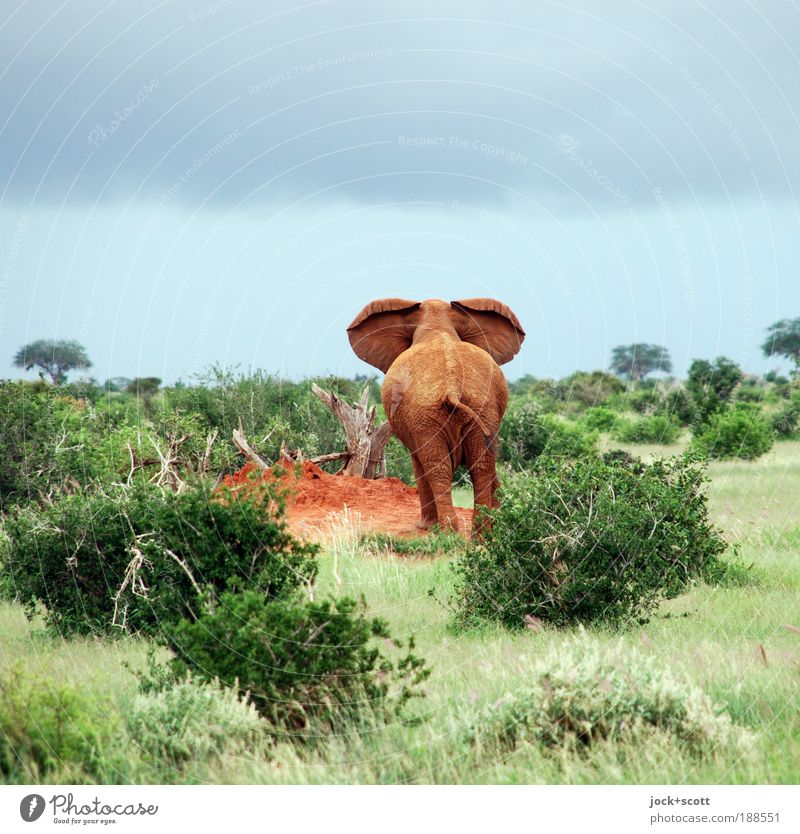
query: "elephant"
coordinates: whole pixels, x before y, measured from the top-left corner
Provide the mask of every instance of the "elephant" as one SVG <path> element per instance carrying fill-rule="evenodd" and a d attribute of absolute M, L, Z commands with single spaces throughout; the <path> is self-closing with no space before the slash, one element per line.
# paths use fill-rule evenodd
<path fill-rule="evenodd" d="M 346 331 L 356 356 L 386 373 L 382 388 L 382 401 L 389 424 L 410 453 L 422 509 L 419 527 L 453 529 L 457 523 L 452 501 L 452 479 L 458 466 L 465 463 L 472 479 L 475 507 L 497 508 L 497 434 L 508 403 L 508 385 L 499 366 L 513 359 L 526 336 L 515 314 L 502 302 L 484 297 L 448 302 L 436 299 L 417 302 L 395 297 L 371 302 L 355 318 Z M 480 536 L 481 531 L 476 521 L 473 532 Z"/>

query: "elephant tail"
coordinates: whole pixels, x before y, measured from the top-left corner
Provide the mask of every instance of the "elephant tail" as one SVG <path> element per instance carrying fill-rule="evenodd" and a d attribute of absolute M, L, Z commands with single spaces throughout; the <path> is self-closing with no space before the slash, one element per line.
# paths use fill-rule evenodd
<path fill-rule="evenodd" d="M 453 411 L 460 411 L 466 415 L 479 427 L 486 438 L 493 437 L 493 432 L 489 430 L 480 415 L 469 406 L 461 401 L 458 396 L 452 393 L 448 393 L 445 397 L 443 404 Z"/>

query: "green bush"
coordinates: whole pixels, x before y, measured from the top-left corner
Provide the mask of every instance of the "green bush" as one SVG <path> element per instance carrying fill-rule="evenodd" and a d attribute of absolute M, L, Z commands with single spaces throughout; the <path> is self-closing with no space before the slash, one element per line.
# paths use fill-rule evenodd
<path fill-rule="evenodd" d="M 707 423 L 714 414 L 725 411 L 743 377 L 743 373 L 737 364 L 726 357 L 718 357 L 712 362 L 696 359 L 690 365 L 686 385 L 686 389 L 693 402 L 694 422 L 698 424 Z"/>
<path fill-rule="evenodd" d="M 513 404 L 506 414 L 499 433 L 500 459 L 516 468 L 525 468 L 542 455 L 549 457 L 573 457 L 596 453 L 598 441 L 597 433 L 560 419 L 554 415 L 544 414 L 535 403 L 529 401 L 518 404 Z"/>
<path fill-rule="evenodd" d="M 273 726 L 303 735 L 330 732 L 361 717 L 388 717 L 397 715 L 410 698 L 420 694 L 418 684 L 428 675 L 422 660 L 413 655 L 413 641 L 409 642 L 408 653 L 395 661 L 376 648 L 375 641 L 381 639 L 400 650 L 402 645 L 391 640 L 385 621 L 364 616 L 364 604 L 345 598 L 333 601 L 267 600 L 262 593 L 252 590 L 224 594 L 195 622 L 185 620 L 169 630 L 170 644 L 177 655 L 172 668 L 178 676 L 187 671 L 204 678 L 215 678 L 249 696 L 258 710 Z"/>
<path fill-rule="evenodd" d="M 30 499 L 48 491 L 48 484 L 56 479 L 60 460 L 54 451 L 63 414 L 65 399 L 55 388 L 44 383 L 34 383 L 2 381 L 0 385 L 0 461 L 0 509 L 6 508 L 13 502 Z"/>
<path fill-rule="evenodd" d="M 739 385 L 735 391 L 735 400 L 750 403 L 761 403 L 766 399 L 767 387 L 766 381 L 761 377 L 749 375 L 744 375 Z"/>
<path fill-rule="evenodd" d="M 214 493 L 202 483 L 177 494 L 150 486 L 116 487 L 103 491 L 62 497 L 49 507 L 20 509 L 9 516 L 4 527 L 9 538 L 5 560 L 12 588 L 29 612 L 44 604 L 48 624 L 62 633 L 113 632 L 115 625 L 130 631 L 157 632 L 162 622 L 192 615 L 197 609 L 197 588 L 209 588 L 218 593 L 231 586 L 256 585 L 271 597 L 283 596 L 314 577 L 316 545 L 300 544 L 288 533 L 280 517 L 280 503 L 268 489 L 235 498 L 223 491 Z"/>
<path fill-rule="evenodd" d="M 626 392 L 625 396 L 619 399 L 619 407 L 627 407 L 643 415 L 652 416 L 656 415 L 668 418 L 683 425 L 688 425 L 693 421 L 695 410 L 694 403 L 691 396 L 684 387 L 673 384 L 667 385 L 657 383 L 651 386 L 642 387 Z"/>
<path fill-rule="evenodd" d="M 237 692 L 216 682 L 202 683 L 188 677 L 154 691 L 138 693 L 125 710 L 127 732 L 145 762 L 150 762 L 159 781 L 169 780 L 171 774 L 178 778 L 188 762 L 200 759 L 207 765 L 210 759 L 242 754 L 266 747 L 267 726 L 251 703 Z"/>
<path fill-rule="evenodd" d="M 640 382 L 638 387 L 633 387 L 633 383 L 627 392 L 625 392 L 624 401 L 626 407 L 635 412 L 642 414 L 650 414 L 654 413 L 660 401 L 660 393 L 656 387 L 652 385 L 644 386 Z"/>
<path fill-rule="evenodd" d="M 469 740 L 478 747 L 502 755 L 526 743 L 579 751 L 606 741 L 639 745 L 657 734 L 669 736 L 694 755 L 711 756 L 727 749 L 746 755 L 754 741 L 747 731 L 733 724 L 729 716 L 714 706 L 706 694 L 696 686 L 675 676 L 661 659 L 640 654 L 621 643 L 606 647 L 582 633 L 575 638 L 551 651 L 534 665 L 527 684 L 480 713 L 473 719 L 467 733 Z"/>
<path fill-rule="evenodd" d="M 771 424 L 773 431 L 781 438 L 788 439 L 796 437 L 800 428 L 800 392 L 796 392 L 793 396 L 784 400 L 779 409 L 772 417 Z"/>
<path fill-rule="evenodd" d="M 35 676 L 15 666 L 0 674 L 0 782 L 39 783 L 118 782 L 119 768 L 123 767 L 127 754 L 121 717 L 109 700 L 90 692 L 89 687 Z"/>
<path fill-rule="evenodd" d="M 589 430 L 594 431 L 610 432 L 620 419 L 620 415 L 612 409 L 600 406 L 602 407 L 588 407 L 582 416 L 582 422 Z"/>
<path fill-rule="evenodd" d="M 202 777 L 226 756 L 268 756 L 271 728 L 260 717 L 254 707 L 236 692 L 217 683 L 203 683 L 192 680 L 166 680 L 156 689 L 113 698 L 97 694 L 89 683 L 45 679 L 14 666 L 0 675 L 0 783 L 116 783 L 132 781 L 156 783 L 191 781 Z"/>
<path fill-rule="evenodd" d="M 732 554 L 726 559 L 715 558 L 707 560 L 702 571 L 702 579 L 709 585 L 720 587 L 739 587 L 757 583 L 758 579 L 753 574 L 754 563 L 746 564 L 741 555 L 739 543 L 734 543 L 731 547 Z"/>
<path fill-rule="evenodd" d="M 624 442 L 641 444 L 646 443 L 652 443 L 668 445 L 676 442 L 681 433 L 681 427 L 667 417 L 658 415 L 640 417 L 632 420 L 619 420 L 612 435 L 618 440 Z"/>
<path fill-rule="evenodd" d="M 771 449 L 775 440 L 775 435 L 767 420 L 755 410 L 743 404 L 729 411 L 712 413 L 707 422 L 696 427 L 692 444 L 697 450 L 711 458 L 753 460 L 763 455 Z"/>
<path fill-rule="evenodd" d="M 209 442 L 210 427 L 200 415 L 165 409 L 144 412 L 138 397 L 126 394 L 106 393 L 93 400 L 68 396 L 66 391 L 74 386 L 52 386 L 42 383 L 0 382 L 0 486 L 0 508 L 26 502 L 46 503 L 59 494 L 76 492 L 89 486 L 131 480 L 147 482 L 160 471 L 163 457 L 174 460 L 174 470 L 182 479 L 205 473 L 231 472 L 237 467 L 238 454 L 230 442 Z M 131 474 L 133 460 L 137 465 Z"/>
<path fill-rule="evenodd" d="M 493 524 L 483 542 L 470 544 L 463 556 L 455 561 L 456 583 L 453 605 L 460 621 L 467 626 L 482 621 L 498 621 L 510 627 L 521 628 L 533 618 L 557 624 L 597 621 L 616 623 L 644 621 L 661 600 L 681 593 L 726 546 L 709 521 L 702 466 L 687 456 L 634 467 L 625 462 L 588 457 L 573 461 L 542 458 L 530 471 L 509 479 L 501 490 L 500 507 L 487 513 Z"/>
<path fill-rule="evenodd" d="M 621 466 L 629 469 L 637 473 L 645 471 L 646 465 L 640 458 L 632 454 L 626 450 L 618 449 L 613 449 L 606 452 L 602 455 L 602 460 L 607 464 L 611 466 Z"/>
<path fill-rule="evenodd" d="M 338 419 L 311 391 L 313 381 L 326 390 L 332 390 L 349 402 L 357 401 L 365 385 L 370 385 L 372 399 L 380 399 L 379 389 L 373 378 L 359 377 L 353 380 L 332 376 L 293 382 L 259 371 L 241 373 L 215 366 L 198 378 L 196 386 L 177 386 L 163 390 L 158 407 L 168 412 L 177 410 L 199 416 L 207 430 L 217 429 L 223 438 L 230 438 L 233 430 L 241 425 L 256 451 L 269 461 L 278 460 L 282 444 L 291 449 L 301 448 L 307 458 L 344 449 L 344 430 Z M 323 465 L 330 470 L 342 465 L 335 462 Z"/>
<path fill-rule="evenodd" d="M 554 396 L 561 401 L 576 403 L 581 409 L 586 407 L 603 405 L 613 396 L 622 392 L 625 388 L 624 384 L 614 375 L 601 371 L 586 372 L 582 371 L 577 371 L 569 376 L 553 384 L 552 388 Z"/>

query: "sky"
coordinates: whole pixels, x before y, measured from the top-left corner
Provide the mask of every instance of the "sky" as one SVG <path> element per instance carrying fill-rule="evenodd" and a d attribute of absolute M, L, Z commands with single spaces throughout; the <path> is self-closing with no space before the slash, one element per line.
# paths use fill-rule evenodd
<path fill-rule="evenodd" d="M 77 339 L 88 348 L 95 378 L 146 376 L 189 381 L 213 364 L 261 369 L 289 377 L 371 372 L 350 349 L 345 328 L 364 305 L 377 298 L 498 298 L 514 310 L 528 334 L 519 356 L 503 368 L 508 376 L 562 377 L 577 369 L 607 368 L 613 346 L 635 342 L 665 344 L 680 377 L 693 358 L 726 355 L 754 373 L 789 365 L 761 353 L 765 328 L 777 319 L 800 317 L 800 154 L 800 5 L 794 0 L 575 0 L 571 2 L 440 0 L 322 0 L 318 2 L 30 0 L 1 6 L 0 41 L 0 377 L 36 377 L 12 366 L 16 349 L 37 338 Z"/>

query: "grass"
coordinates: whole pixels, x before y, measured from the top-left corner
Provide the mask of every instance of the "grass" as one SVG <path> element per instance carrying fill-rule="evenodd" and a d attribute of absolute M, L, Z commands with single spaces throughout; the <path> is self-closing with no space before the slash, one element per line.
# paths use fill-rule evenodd
<path fill-rule="evenodd" d="M 445 598 L 452 581 L 448 558 L 411 558 L 386 552 L 368 553 L 345 523 L 331 526 L 331 545 L 321 559 L 322 571 L 315 594 L 364 594 L 372 612 L 387 619 L 397 637 L 415 634 L 418 649 L 433 669 L 425 698 L 415 709 L 424 720 L 418 727 L 400 723 L 349 737 L 332 738 L 307 752 L 279 743 L 269 756 L 240 754 L 221 758 L 199 775 L 162 773 L 164 780 L 277 783 L 713 783 L 796 783 L 800 774 L 800 456 L 799 442 L 782 442 L 766 457 L 752 463 L 718 462 L 711 464 L 709 494 L 713 517 L 752 572 L 752 583 L 738 587 L 697 586 L 689 593 L 664 605 L 648 625 L 617 634 L 601 629 L 578 633 L 578 638 L 610 644 L 622 639 L 630 650 L 652 655 L 677 675 L 702 687 L 735 721 L 753 731 L 756 743 L 750 756 L 726 752 L 700 759 L 664 737 L 642 744 L 605 743 L 583 754 L 565 749 L 554 752 L 529 743 L 501 756 L 477 750 L 465 740 L 465 727 L 475 712 L 495 702 L 525 678 L 544 651 L 556 650 L 577 634 L 569 630 L 512 634 L 495 627 L 455 634 L 448 610 L 436 600 Z M 130 639 L 107 642 L 84 640 L 60 641 L 26 621 L 17 605 L 0 605 L 0 671 L 20 660 L 47 678 L 86 680 L 122 705 L 134 689 L 134 678 L 124 664 L 142 665 L 146 643 Z M 674 452 L 666 447 L 627 446 L 641 456 Z M 460 506 L 469 506 L 469 490 L 459 490 L 455 497 Z M 136 781 L 137 773 L 128 773 L 123 780 Z"/>
<path fill-rule="evenodd" d="M 685 431 L 674 444 L 625 443 L 614 439 L 607 433 L 600 433 L 600 452 L 605 452 L 619 449 L 627 451 L 646 462 L 650 462 L 657 457 L 664 457 L 681 454 L 688 447 L 691 437 L 689 431 Z"/>

